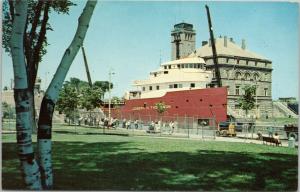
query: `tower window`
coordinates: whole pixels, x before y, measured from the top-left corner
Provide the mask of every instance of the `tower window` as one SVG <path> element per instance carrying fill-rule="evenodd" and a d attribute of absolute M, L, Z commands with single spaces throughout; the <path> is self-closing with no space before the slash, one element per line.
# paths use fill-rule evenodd
<path fill-rule="evenodd" d="M 268 88 L 264 88 L 264 96 L 268 96 Z"/>
<path fill-rule="evenodd" d="M 236 86 L 236 95 L 239 95 L 241 93 L 239 91 L 240 87 L 241 86 Z"/>
<path fill-rule="evenodd" d="M 196 87 L 195 86 L 195 83 L 191 83 L 190 86 L 192 88 Z"/>

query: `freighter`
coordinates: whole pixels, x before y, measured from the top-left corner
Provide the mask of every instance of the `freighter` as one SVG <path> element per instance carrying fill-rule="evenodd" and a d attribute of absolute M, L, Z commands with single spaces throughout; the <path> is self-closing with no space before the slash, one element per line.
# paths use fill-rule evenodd
<path fill-rule="evenodd" d="M 118 108 L 114 107 L 112 109 L 112 117 L 119 118 L 149 120 L 149 117 L 156 118 L 159 116 L 156 105 L 158 103 L 164 103 L 166 110 L 162 115 L 166 117 L 194 117 L 200 119 L 210 119 L 214 118 L 216 122 L 225 121 L 227 114 L 227 87 L 207 88 L 207 85 L 211 83 L 213 75 L 211 71 L 206 70 L 206 65 L 204 59 L 197 57 L 192 58 L 185 58 L 172 61 L 161 64 L 159 69 L 150 73 L 149 79 L 133 81 L 136 90 L 127 92 L 125 95 L 125 103 Z"/>

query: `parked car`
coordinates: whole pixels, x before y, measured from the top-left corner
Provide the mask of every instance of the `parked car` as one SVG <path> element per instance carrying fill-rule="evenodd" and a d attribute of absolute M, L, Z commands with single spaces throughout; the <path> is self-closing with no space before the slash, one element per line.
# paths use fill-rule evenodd
<path fill-rule="evenodd" d="M 218 137 L 219 136 L 236 136 L 235 127 L 235 123 L 233 122 L 220 122 L 218 125 L 218 129 L 216 133 Z"/>

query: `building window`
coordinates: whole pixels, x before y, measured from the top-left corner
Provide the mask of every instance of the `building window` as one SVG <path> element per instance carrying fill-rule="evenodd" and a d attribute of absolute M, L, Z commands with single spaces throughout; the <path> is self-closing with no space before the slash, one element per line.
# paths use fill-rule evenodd
<path fill-rule="evenodd" d="M 238 65 L 240 60 L 238 59 L 237 59 L 237 63 Z"/>
<path fill-rule="evenodd" d="M 183 63 L 181 66 L 181 68 L 185 68 Z"/>
<path fill-rule="evenodd" d="M 257 61 L 255 61 L 255 66 L 257 66 Z"/>
<path fill-rule="evenodd" d="M 145 87 L 142 87 L 142 91 L 145 91 Z"/>
<path fill-rule="evenodd" d="M 174 88 L 178 88 L 178 84 L 174 84 Z"/>
<path fill-rule="evenodd" d="M 171 84 L 170 83 L 169 88 L 173 88 L 173 84 Z"/>
<path fill-rule="evenodd" d="M 238 104 L 236 104 L 235 107 L 235 109 L 240 109 L 240 105 Z"/>
<path fill-rule="evenodd" d="M 267 63 L 265 63 L 265 67 L 267 67 Z"/>
<path fill-rule="evenodd" d="M 259 76 L 256 72 L 253 76 L 254 77 L 254 81 L 258 81 L 259 80 Z"/>
<path fill-rule="evenodd" d="M 268 73 L 265 73 L 265 81 L 268 81 Z"/>
<path fill-rule="evenodd" d="M 246 65 L 250 64 L 249 63 L 248 59 L 246 62 Z"/>
<path fill-rule="evenodd" d="M 185 64 L 185 68 L 188 68 L 188 64 Z"/>
<path fill-rule="evenodd" d="M 193 64 L 189 64 L 189 68 L 193 68 Z"/>
<path fill-rule="evenodd" d="M 194 68 L 197 68 L 197 64 L 194 64 Z"/>
<path fill-rule="evenodd" d="M 236 72 L 235 77 L 235 79 L 240 79 L 241 77 L 241 73 L 240 72 Z"/>
<path fill-rule="evenodd" d="M 250 78 L 250 74 L 249 73 L 245 73 L 245 77 L 244 75 L 245 80 L 249 80 Z"/>
<path fill-rule="evenodd" d="M 226 58 L 226 63 L 229 63 L 229 58 Z"/>
<path fill-rule="evenodd" d="M 164 66 L 164 69 L 167 69 L 167 66 Z"/>
<path fill-rule="evenodd" d="M 154 73 L 154 77 L 157 77 L 157 73 Z"/>
<path fill-rule="evenodd" d="M 195 83 L 191 83 L 190 86 L 192 88 L 196 87 L 195 86 Z"/>
<path fill-rule="evenodd" d="M 236 86 L 236 95 L 239 95 L 240 93 L 240 86 Z"/>
<path fill-rule="evenodd" d="M 226 77 L 229 78 L 229 70 L 226 70 Z"/>
<path fill-rule="evenodd" d="M 152 90 L 152 86 L 149 86 L 149 90 L 151 91 Z"/>
<path fill-rule="evenodd" d="M 157 84 L 156 89 L 157 90 L 159 90 L 159 86 Z"/>
<path fill-rule="evenodd" d="M 264 88 L 264 96 L 268 96 L 268 88 Z"/>
<path fill-rule="evenodd" d="M 168 68 L 171 69 L 171 65 L 168 65 Z"/>
<path fill-rule="evenodd" d="M 180 64 L 179 65 L 178 63 L 177 68 L 180 69 Z"/>
<path fill-rule="evenodd" d="M 181 88 L 183 87 L 182 84 L 178 84 L 178 87 Z"/>
<path fill-rule="evenodd" d="M 168 74 L 168 71 L 164 71 L 164 74 Z"/>

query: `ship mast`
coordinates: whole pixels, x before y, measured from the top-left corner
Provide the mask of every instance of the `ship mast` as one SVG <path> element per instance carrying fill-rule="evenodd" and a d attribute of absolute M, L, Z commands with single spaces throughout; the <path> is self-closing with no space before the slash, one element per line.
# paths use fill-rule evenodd
<path fill-rule="evenodd" d="M 212 48 L 213 58 L 215 73 L 215 78 L 213 78 L 212 83 L 213 85 L 217 85 L 219 87 L 223 86 L 222 85 L 220 75 L 219 66 L 218 68 L 217 53 L 215 43 L 215 41 L 213 31 L 211 20 L 209 8 L 207 5 L 205 5 L 207 13 L 209 29 L 211 42 Z"/>

